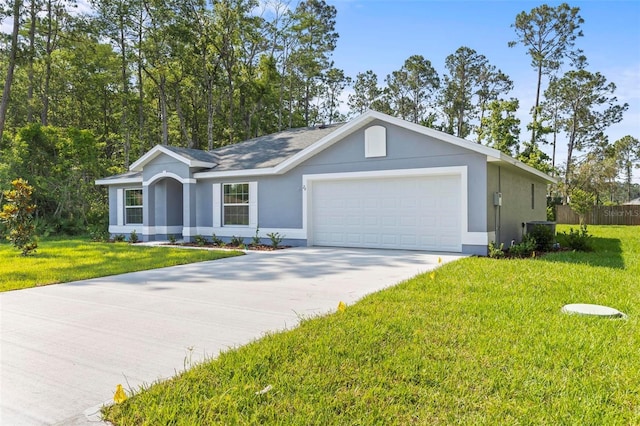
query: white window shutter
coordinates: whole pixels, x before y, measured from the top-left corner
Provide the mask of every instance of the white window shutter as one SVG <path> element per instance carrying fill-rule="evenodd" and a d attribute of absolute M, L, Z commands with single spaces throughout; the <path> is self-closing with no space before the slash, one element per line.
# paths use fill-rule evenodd
<path fill-rule="evenodd" d="M 117 226 L 123 226 L 124 224 L 124 213 L 125 208 L 124 203 L 124 189 L 118 187 L 117 192 L 117 208 Z"/>
<path fill-rule="evenodd" d="M 222 185 L 219 183 L 213 183 L 213 189 L 212 206 L 213 210 L 212 214 L 213 222 L 212 227 L 221 227 L 222 221 L 221 222 L 222 210 L 222 193 L 221 189 Z"/>
<path fill-rule="evenodd" d="M 249 227 L 258 227 L 258 182 L 249 182 Z"/>

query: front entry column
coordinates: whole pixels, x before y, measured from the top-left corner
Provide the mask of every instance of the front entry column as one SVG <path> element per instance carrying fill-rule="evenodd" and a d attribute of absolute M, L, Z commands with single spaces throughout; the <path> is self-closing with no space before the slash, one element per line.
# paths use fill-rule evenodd
<path fill-rule="evenodd" d="M 143 184 L 142 194 L 143 192 L 143 218 L 142 237 L 142 241 L 151 241 L 155 240 L 155 190 L 154 185 Z"/>
<path fill-rule="evenodd" d="M 196 190 L 195 179 L 191 179 L 188 181 L 183 183 L 183 230 L 182 234 L 185 242 L 191 242 L 193 236 L 197 235 L 196 206 L 196 199 L 195 192 Z"/>

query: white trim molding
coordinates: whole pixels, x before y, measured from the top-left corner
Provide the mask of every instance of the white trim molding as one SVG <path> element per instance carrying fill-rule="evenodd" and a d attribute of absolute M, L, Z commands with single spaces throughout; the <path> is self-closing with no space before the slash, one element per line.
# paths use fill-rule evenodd
<path fill-rule="evenodd" d="M 139 177 L 131 177 L 115 178 L 99 179 L 95 181 L 95 185 L 103 185 L 107 186 L 112 185 L 125 185 L 134 184 L 139 185 L 143 183 L 143 179 L 140 175 Z"/>
<path fill-rule="evenodd" d="M 141 235 L 146 235 L 143 231 L 144 227 L 141 225 L 121 225 L 123 226 L 115 225 L 110 225 L 108 228 L 108 232 L 112 234 L 129 234 L 134 231 Z"/>
<path fill-rule="evenodd" d="M 462 245 L 470 245 L 487 246 L 491 240 L 490 235 L 492 233 L 495 240 L 495 233 L 483 232 L 463 232 L 462 239 Z"/>
<path fill-rule="evenodd" d="M 146 181 L 143 181 L 143 186 L 149 186 L 154 183 L 154 182 L 163 178 L 172 178 L 178 181 L 183 184 L 193 184 L 197 182 L 197 180 L 193 178 L 184 178 L 174 173 L 164 170 L 160 173 L 156 174 Z"/>
<path fill-rule="evenodd" d="M 158 226 L 154 227 L 155 229 L 155 235 L 163 235 L 178 234 L 182 234 L 183 229 L 183 225 L 176 225 L 172 226 Z"/>

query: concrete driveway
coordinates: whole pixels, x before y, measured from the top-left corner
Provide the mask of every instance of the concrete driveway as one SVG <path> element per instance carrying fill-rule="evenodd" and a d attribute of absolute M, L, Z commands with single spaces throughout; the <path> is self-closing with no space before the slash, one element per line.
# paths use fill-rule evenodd
<path fill-rule="evenodd" d="M 341 300 L 350 305 L 364 296 L 436 267 L 438 256 L 446 263 L 462 256 L 415 252 L 353 249 L 295 248 L 274 252 L 254 252 L 239 257 L 37 288 L 0 293 L 0 425 L 60 424 L 90 424 L 98 418 L 96 412 L 103 403 L 111 400 L 117 384 L 136 389 L 141 385 L 172 376 L 189 365 L 260 337 L 266 332 L 294 327 L 301 318 L 334 311 Z"/>

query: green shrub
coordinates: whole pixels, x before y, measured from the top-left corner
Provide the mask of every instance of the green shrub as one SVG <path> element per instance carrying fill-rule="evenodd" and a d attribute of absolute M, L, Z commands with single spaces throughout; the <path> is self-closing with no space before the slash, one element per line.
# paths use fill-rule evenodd
<path fill-rule="evenodd" d="M 224 246 L 225 244 L 225 242 L 223 240 L 216 236 L 215 232 L 213 235 L 212 233 L 212 241 L 213 245 L 218 246 Z"/>
<path fill-rule="evenodd" d="M 114 236 L 113 239 L 114 242 L 124 242 L 126 239 L 125 235 L 121 234 L 118 234 Z"/>
<path fill-rule="evenodd" d="M 491 258 L 503 258 L 505 255 L 504 248 L 503 250 L 504 245 L 502 242 L 499 247 L 498 247 L 493 241 L 489 243 L 488 250 L 488 256 Z"/>
<path fill-rule="evenodd" d="M 521 243 L 511 246 L 509 250 L 510 255 L 514 257 L 529 257 L 533 254 L 536 249 L 537 244 L 534 238 L 527 235 L 525 237 Z"/>
<path fill-rule="evenodd" d="M 536 244 L 535 250 L 547 252 L 552 250 L 555 243 L 555 236 L 551 228 L 548 226 L 538 224 L 534 226 L 528 234 L 532 238 L 535 240 Z"/>
<path fill-rule="evenodd" d="M 168 236 L 169 241 L 171 244 L 175 244 L 177 240 L 176 239 L 175 235 L 171 234 L 169 235 Z"/>
<path fill-rule="evenodd" d="M 194 237 L 194 243 L 199 246 L 203 246 L 206 245 L 207 241 L 205 237 L 201 235 L 197 235 L 195 236 Z"/>
<path fill-rule="evenodd" d="M 266 235 L 270 238 L 272 247 L 275 249 L 277 249 L 279 245 L 283 240 L 285 236 L 281 235 L 277 232 L 273 233 L 269 233 Z"/>
<path fill-rule="evenodd" d="M 136 230 L 134 230 L 130 233 L 129 242 L 133 244 L 134 244 L 138 242 L 139 240 L 139 238 L 137 234 Z"/>
<path fill-rule="evenodd" d="M 559 234 L 561 247 L 562 246 L 569 248 L 576 251 L 593 251 L 592 241 L 592 237 L 589 233 L 587 229 L 587 225 L 584 224 L 580 226 L 579 230 L 575 230 L 572 228 L 569 229 L 569 233 L 563 232 Z"/>
<path fill-rule="evenodd" d="M 230 241 L 230 245 L 232 246 L 243 247 L 244 245 L 244 240 L 242 237 L 232 236 Z"/>
<path fill-rule="evenodd" d="M 11 182 L 13 189 L 5 191 L 3 194 L 7 202 L 2 208 L 0 212 L 0 220 L 5 224 L 8 231 L 7 239 L 9 239 L 14 247 L 21 250 L 23 257 L 35 251 L 38 245 L 34 220 L 34 213 L 36 209 L 36 205 L 31 203 L 33 188 L 26 180 L 19 178 Z"/>
<path fill-rule="evenodd" d="M 260 229 L 256 228 L 256 232 L 252 239 L 251 245 L 256 246 L 257 246 L 261 244 L 261 241 L 259 235 L 259 230 Z"/>

